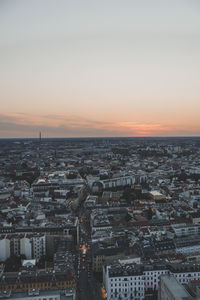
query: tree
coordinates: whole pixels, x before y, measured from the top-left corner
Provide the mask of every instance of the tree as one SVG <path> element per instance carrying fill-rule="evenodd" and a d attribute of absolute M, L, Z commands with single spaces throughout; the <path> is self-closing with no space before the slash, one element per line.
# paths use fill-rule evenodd
<path fill-rule="evenodd" d="M 151 220 L 153 215 L 152 210 L 149 206 L 149 208 L 147 212 L 147 216 L 148 220 Z"/>
<path fill-rule="evenodd" d="M 123 194 L 123 198 L 129 203 L 134 200 L 137 199 L 137 198 L 134 192 L 131 188 L 132 187 L 126 186 L 128 187 L 125 187 Z"/>
<path fill-rule="evenodd" d="M 128 222 L 133 218 L 131 217 L 130 214 L 127 213 L 125 217 L 125 221 Z"/>
<path fill-rule="evenodd" d="M 18 271 L 21 266 L 21 257 L 14 255 L 12 256 L 11 256 L 8 258 L 7 259 L 5 262 L 5 271 L 8 272 L 14 272 Z"/>

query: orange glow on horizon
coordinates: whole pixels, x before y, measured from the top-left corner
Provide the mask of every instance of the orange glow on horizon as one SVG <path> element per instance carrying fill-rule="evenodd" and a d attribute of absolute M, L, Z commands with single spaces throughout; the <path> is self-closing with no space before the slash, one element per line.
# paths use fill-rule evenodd
<path fill-rule="evenodd" d="M 139 137 L 164 136 L 178 136 L 200 135 L 200 128 L 195 119 L 193 123 L 177 121 L 177 124 L 170 122 L 167 125 L 163 123 L 131 121 L 112 121 L 91 119 L 78 116 L 52 115 L 42 115 L 11 113 L 9 114 L 2 114 L 0 115 L 2 126 L 2 130 L 0 126 L 0 137 L 9 137 L 11 131 L 14 137 L 33 137 L 37 137 L 39 131 L 43 131 L 43 137 L 105 137 L 119 136 Z M 3 129 L 8 123 L 8 129 Z"/>

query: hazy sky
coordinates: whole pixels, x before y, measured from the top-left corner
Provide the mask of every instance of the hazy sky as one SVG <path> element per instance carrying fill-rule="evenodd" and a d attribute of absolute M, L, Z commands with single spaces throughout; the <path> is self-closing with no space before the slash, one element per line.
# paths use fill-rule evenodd
<path fill-rule="evenodd" d="M 37 137 L 40 129 L 45 137 L 99 136 L 153 136 L 200 135 L 200 0 L 58 0 L 0 0 L 0 137 Z"/>

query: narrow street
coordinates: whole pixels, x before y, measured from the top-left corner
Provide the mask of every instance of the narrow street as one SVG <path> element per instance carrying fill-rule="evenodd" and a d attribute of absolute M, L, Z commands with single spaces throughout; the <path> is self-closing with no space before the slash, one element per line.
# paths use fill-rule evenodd
<path fill-rule="evenodd" d="M 78 281 L 77 286 L 77 290 L 78 300 L 102 300 L 100 289 L 101 284 L 94 278 L 92 270 L 92 262 L 91 245 L 90 226 L 88 220 L 82 207 L 81 206 L 79 210 L 80 232 L 80 246 L 78 251 L 77 252 L 77 279 Z"/>

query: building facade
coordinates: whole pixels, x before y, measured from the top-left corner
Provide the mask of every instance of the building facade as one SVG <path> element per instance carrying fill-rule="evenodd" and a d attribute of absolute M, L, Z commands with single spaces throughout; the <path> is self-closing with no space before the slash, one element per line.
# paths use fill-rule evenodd
<path fill-rule="evenodd" d="M 162 275 L 168 275 L 172 276 L 181 284 L 188 283 L 192 280 L 200 280 L 200 264 L 193 264 L 189 263 L 181 264 L 168 264 L 164 263 L 150 264 L 122 264 L 117 262 L 104 266 L 103 271 L 103 280 L 105 289 L 107 293 L 107 300 L 114 300 L 122 299 L 135 300 L 140 300 L 145 299 L 145 294 L 148 290 L 157 291 L 159 286 L 160 279 Z"/>

